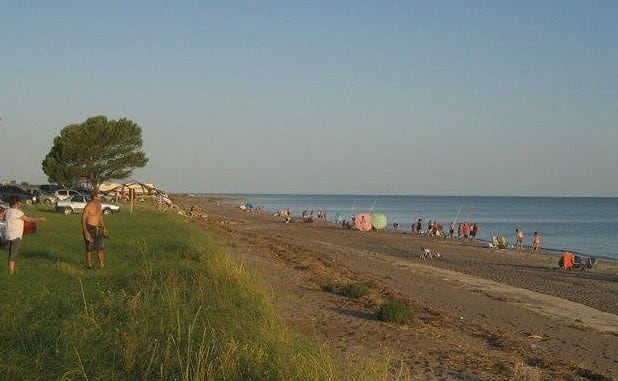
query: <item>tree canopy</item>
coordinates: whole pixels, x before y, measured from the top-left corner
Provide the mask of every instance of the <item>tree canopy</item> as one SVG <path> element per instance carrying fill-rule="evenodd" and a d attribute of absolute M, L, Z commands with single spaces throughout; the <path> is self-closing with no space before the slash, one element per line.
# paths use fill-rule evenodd
<path fill-rule="evenodd" d="M 50 181 L 66 186 L 75 185 L 81 182 L 88 182 L 95 190 L 104 181 L 115 179 L 124 179 L 131 175 L 134 169 L 144 167 L 149 160 L 141 150 L 142 144 L 141 127 L 132 121 L 125 118 L 117 120 L 108 120 L 106 116 L 95 116 L 89 118 L 81 124 L 72 124 L 63 128 L 53 141 L 53 146 L 42 162 L 42 168 Z"/>

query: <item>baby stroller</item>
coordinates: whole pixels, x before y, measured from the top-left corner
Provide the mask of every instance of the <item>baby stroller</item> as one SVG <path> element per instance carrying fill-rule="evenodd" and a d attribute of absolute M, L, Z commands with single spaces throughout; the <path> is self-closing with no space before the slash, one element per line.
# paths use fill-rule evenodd
<path fill-rule="evenodd" d="M 575 255 L 573 266 L 573 268 L 585 270 L 588 269 L 592 269 L 595 265 L 597 261 L 596 257 L 592 257 L 579 255 Z"/>

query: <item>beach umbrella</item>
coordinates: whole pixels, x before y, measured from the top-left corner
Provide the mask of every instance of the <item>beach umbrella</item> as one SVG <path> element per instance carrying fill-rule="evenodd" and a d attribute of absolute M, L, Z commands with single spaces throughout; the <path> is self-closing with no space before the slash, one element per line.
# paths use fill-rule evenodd
<path fill-rule="evenodd" d="M 360 231 L 370 231 L 372 227 L 371 223 L 372 219 L 371 214 L 367 213 L 358 213 L 354 218 L 354 228 Z"/>
<path fill-rule="evenodd" d="M 387 225 L 388 221 L 386 216 L 384 214 L 380 213 L 376 213 L 372 214 L 372 226 L 376 229 L 384 229 Z"/>

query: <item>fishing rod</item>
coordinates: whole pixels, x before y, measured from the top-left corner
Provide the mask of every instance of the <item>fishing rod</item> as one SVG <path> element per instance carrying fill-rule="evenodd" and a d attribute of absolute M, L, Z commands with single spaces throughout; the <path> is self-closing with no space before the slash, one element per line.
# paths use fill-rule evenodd
<path fill-rule="evenodd" d="M 474 207 L 475 206 L 471 206 L 467 217 L 466 220 L 466 221 L 470 221 L 471 214 L 472 210 Z"/>
<path fill-rule="evenodd" d="M 374 200 L 372 205 L 369 211 L 369 213 L 372 213 L 374 207 L 376 203 L 376 200 Z"/>
<path fill-rule="evenodd" d="M 457 222 L 457 220 L 461 211 L 463 204 L 460 204 L 459 208 L 458 209 L 457 213 L 454 219 L 453 218 L 453 222 Z"/>

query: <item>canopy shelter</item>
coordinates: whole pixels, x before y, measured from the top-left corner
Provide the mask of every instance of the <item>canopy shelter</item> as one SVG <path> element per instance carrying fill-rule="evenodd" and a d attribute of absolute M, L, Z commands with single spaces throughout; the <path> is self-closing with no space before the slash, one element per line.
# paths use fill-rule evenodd
<path fill-rule="evenodd" d="M 165 192 L 157 188 L 152 184 L 143 183 L 133 180 L 126 183 L 113 186 L 103 184 L 99 187 L 99 191 L 109 196 L 113 196 L 116 200 L 116 202 L 120 199 L 125 199 L 130 201 L 130 211 L 133 212 L 133 201 L 139 197 L 143 201 L 144 196 L 154 198 L 160 206 L 164 205 L 172 205 L 172 203 Z"/>
<path fill-rule="evenodd" d="M 134 180 L 121 184 L 101 184 L 99 191 L 105 194 L 128 198 L 132 194 L 135 196 L 162 196 L 167 197 L 167 193 L 159 189 L 153 184 L 144 183 Z"/>

